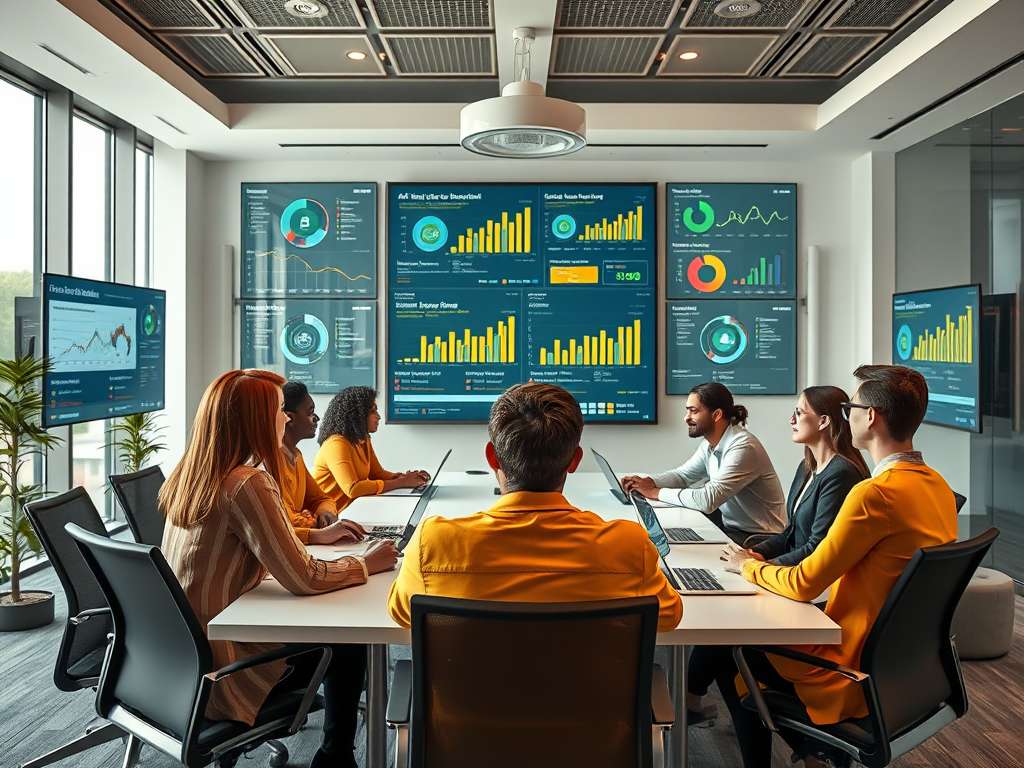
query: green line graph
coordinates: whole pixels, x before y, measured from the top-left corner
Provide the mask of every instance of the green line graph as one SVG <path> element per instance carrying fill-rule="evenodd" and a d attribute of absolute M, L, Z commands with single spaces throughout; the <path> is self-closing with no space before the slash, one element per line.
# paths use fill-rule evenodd
<path fill-rule="evenodd" d="M 766 226 L 770 225 L 773 221 L 786 221 L 790 217 L 781 215 L 776 211 L 772 211 L 766 219 L 758 207 L 759 206 L 753 205 L 746 215 L 740 215 L 736 211 L 731 210 L 726 220 L 715 224 L 716 228 L 721 228 L 726 226 L 732 222 L 736 222 L 741 225 L 745 225 L 752 220 L 756 221 L 760 221 Z"/>

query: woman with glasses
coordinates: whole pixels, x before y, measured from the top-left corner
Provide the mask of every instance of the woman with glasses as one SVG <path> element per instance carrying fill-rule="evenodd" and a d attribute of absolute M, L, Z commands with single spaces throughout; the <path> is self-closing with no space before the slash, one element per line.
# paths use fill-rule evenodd
<path fill-rule="evenodd" d="M 321 447 L 315 459 L 313 476 L 320 487 L 335 503 L 339 512 L 348 506 L 355 498 L 379 494 L 401 488 L 414 488 L 430 481 L 430 474 L 423 470 L 396 473 L 383 469 L 374 451 L 371 441 L 371 434 L 377 432 L 381 419 L 377 404 L 377 391 L 367 386 L 353 386 L 340 391 L 331 401 L 320 424 L 318 438 Z"/>
<path fill-rule="evenodd" d="M 871 475 L 860 451 L 853 447 L 849 423 L 843 415 L 848 395 L 841 388 L 830 386 L 814 386 L 804 390 L 790 419 L 793 443 L 804 445 L 804 459 L 798 466 L 787 498 L 788 524 L 785 529 L 745 551 L 748 557 L 782 566 L 796 565 L 813 552 L 827 534 L 850 490 Z M 695 725 L 713 719 L 718 712 L 714 705 L 703 707 L 703 699 L 720 666 L 715 658 L 723 651 L 719 648 L 699 646 L 694 648 L 689 665 L 687 702 L 690 724 Z"/>

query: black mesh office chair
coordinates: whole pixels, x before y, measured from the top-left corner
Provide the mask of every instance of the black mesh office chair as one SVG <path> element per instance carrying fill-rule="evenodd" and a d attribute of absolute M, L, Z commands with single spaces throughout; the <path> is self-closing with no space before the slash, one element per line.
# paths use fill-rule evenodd
<path fill-rule="evenodd" d="M 74 538 L 109 603 L 114 629 L 107 647 L 97 693 L 97 712 L 130 734 L 124 767 L 132 768 L 143 742 L 180 761 L 187 768 L 197 768 L 216 762 L 218 766 L 231 766 L 240 754 L 273 737 L 289 735 L 301 728 L 331 656 L 329 648 L 283 648 L 241 660 L 215 671 L 209 643 L 176 578 L 156 546 L 114 541 L 69 523 L 67 533 Z M 270 694 L 251 725 L 234 721 L 207 721 L 204 716 L 214 685 L 231 674 L 273 661 L 293 661 L 313 658 L 317 666 L 313 677 L 295 681 L 296 689 Z"/>
<path fill-rule="evenodd" d="M 129 527 L 136 542 L 160 547 L 162 540 L 164 525 L 164 518 L 158 507 L 158 493 L 165 479 L 160 466 L 154 466 L 133 473 L 109 476 L 108 480 L 123 511 Z"/>
<path fill-rule="evenodd" d="M 770 730 L 789 729 L 827 745 L 837 763 L 852 759 L 869 768 L 881 768 L 917 746 L 966 713 L 969 703 L 950 627 L 958 603 L 976 569 L 999 532 L 993 528 L 972 540 L 920 549 L 909 562 L 883 606 L 867 638 L 858 671 L 787 648 L 758 646 L 733 650 L 750 695 L 743 698 L 742 705 L 757 712 Z M 759 688 L 744 656 L 751 650 L 772 653 L 840 673 L 863 686 L 868 709 L 867 717 L 828 725 L 814 725 L 797 697 Z"/>
<path fill-rule="evenodd" d="M 663 671 L 653 663 L 659 601 L 651 597 L 583 603 L 506 603 L 419 596 L 412 597 L 412 661 L 397 662 L 387 714 L 388 726 L 398 729 L 397 768 L 459 768 L 573 765 L 647 768 L 664 764 L 663 730 L 672 726 L 672 707 Z"/>
<path fill-rule="evenodd" d="M 63 529 L 68 522 L 99 536 L 107 536 L 104 524 L 85 489 L 79 487 L 60 495 L 28 504 L 25 511 L 64 590 L 68 607 L 68 615 L 53 674 L 54 683 L 60 691 L 71 692 L 97 687 L 108 636 L 112 626 L 108 604 L 74 540 Z M 20 768 L 40 768 L 103 743 L 128 736 L 123 730 L 110 723 L 89 727 L 83 736 L 24 764 Z"/>

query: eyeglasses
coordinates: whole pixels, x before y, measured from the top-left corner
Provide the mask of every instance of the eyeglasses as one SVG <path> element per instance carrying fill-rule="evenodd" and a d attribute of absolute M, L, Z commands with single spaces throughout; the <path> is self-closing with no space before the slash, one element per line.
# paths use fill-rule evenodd
<path fill-rule="evenodd" d="M 845 420 L 849 421 L 850 413 L 853 408 L 866 409 L 874 408 L 875 406 L 850 402 L 841 402 L 841 406 Z"/>

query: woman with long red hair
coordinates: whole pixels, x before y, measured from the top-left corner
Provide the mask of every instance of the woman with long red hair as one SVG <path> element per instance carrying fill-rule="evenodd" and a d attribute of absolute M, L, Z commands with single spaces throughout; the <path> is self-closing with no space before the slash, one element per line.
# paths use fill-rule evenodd
<path fill-rule="evenodd" d="M 282 377 L 263 370 L 237 370 L 221 375 L 206 391 L 198 409 L 186 453 L 160 491 L 160 508 L 168 519 L 161 548 L 205 631 L 208 621 L 270 574 L 294 595 L 313 595 L 365 583 L 368 575 L 393 568 L 399 554 L 390 541 L 369 551 L 364 557 L 344 557 L 333 563 L 312 558 L 295 534 L 284 507 L 279 489 L 282 456 L 280 446 L 288 417 L 283 409 Z M 365 673 L 366 649 L 364 645 L 335 645 L 325 680 L 324 742 L 311 763 L 312 768 L 329 765 L 344 768 L 357 765 L 353 753 L 358 702 Z M 214 687 L 206 716 L 212 720 L 236 720 L 250 724 L 286 669 L 282 661 L 244 671 L 223 679 Z M 220 667 L 277 646 L 266 644 L 211 641 L 214 665 Z M 289 677 L 290 687 L 298 687 L 298 668 Z"/>

